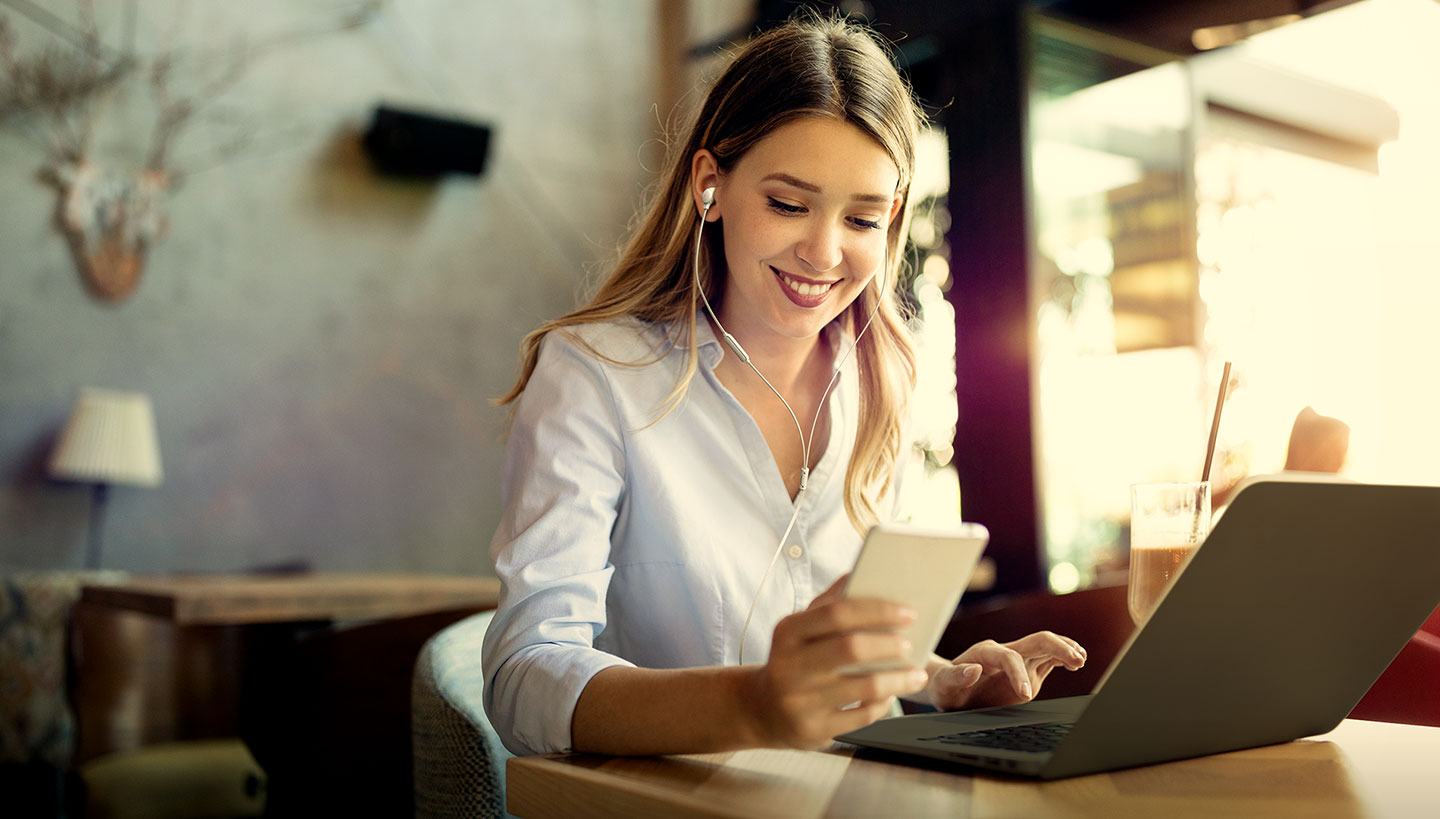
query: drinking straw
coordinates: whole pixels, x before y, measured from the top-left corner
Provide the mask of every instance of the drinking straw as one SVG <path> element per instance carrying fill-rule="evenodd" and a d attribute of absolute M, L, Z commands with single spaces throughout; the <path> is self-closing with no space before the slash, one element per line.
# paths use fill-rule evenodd
<path fill-rule="evenodd" d="M 1232 365 L 1231 361 L 1225 361 L 1219 389 L 1202 472 L 1202 483 L 1208 481 L 1211 468 L 1221 414 L 1228 385 Z M 1201 507 L 1197 504 L 1194 511 L 1193 532 L 1197 539 L 1200 529 L 1200 522 Z"/>
<path fill-rule="evenodd" d="M 1233 362 L 1226 361 L 1224 367 L 1216 402 L 1202 474 L 1201 482 L 1208 482 L 1218 433 L 1219 425 Z"/>

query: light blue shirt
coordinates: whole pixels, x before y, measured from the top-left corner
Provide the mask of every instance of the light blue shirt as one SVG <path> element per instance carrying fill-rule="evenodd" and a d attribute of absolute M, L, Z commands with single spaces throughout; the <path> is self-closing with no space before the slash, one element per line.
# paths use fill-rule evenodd
<path fill-rule="evenodd" d="M 854 444 L 858 410 L 857 376 L 853 356 L 848 356 L 829 401 L 830 437 L 802 498 L 800 516 L 762 590 L 760 581 L 795 508 L 770 449 L 753 418 L 717 378 L 714 369 L 726 353 L 705 321 L 698 322 L 700 366 L 681 405 L 656 423 L 656 417 L 683 369 L 682 347 L 667 350 L 666 327 L 626 320 L 571 328 L 574 335 L 608 358 L 643 365 L 627 366 L 598 359 L 560 331 L 546 335 L 531 379 L 516 408 L 502 477 L 503 515 L 490 549 L 502 587 L 499 609 L 483 646 L 485 710 L 506 746 L 516 754 L 569 752 L 573 707 L 595 673 L 613 665 L 670 668 L 737 664 L 747 610 L 760 592 L 744 647 L 746 662 L 764 662 L 776 622 L 807 604 L 854 564 L 862 540 L 843 509 L 843 480 Z"/>

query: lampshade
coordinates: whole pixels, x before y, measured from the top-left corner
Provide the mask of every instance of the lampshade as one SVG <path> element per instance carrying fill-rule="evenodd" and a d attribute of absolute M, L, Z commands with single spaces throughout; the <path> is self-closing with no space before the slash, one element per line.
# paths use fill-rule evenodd
<path fill-rule="evenodd" d="M 92 483 L 158 486 L 163 478 L 152 407 L 149 397 L 141 393 L 86 388 L 82 390 L 52 455 L 49 468 L 51 476 L 59 479 Z"/>

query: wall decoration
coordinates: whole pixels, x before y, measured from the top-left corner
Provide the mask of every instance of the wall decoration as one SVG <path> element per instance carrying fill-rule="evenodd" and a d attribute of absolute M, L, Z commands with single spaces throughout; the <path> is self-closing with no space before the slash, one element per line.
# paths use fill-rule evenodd
<path fill-rule="evenodd" d="M 92 0 L 79 0 L 74 24 L 30 4 L 15 7 L 52 35 L 54 42 L 36 54 L 21 56 L 15 26 L 0 14 L 0 124 L 14 116 L 43 144 L 47 159 L 42 175 L 57 191 L 56 225 L 67 240 L 86 288 L 99 301 L 120 302 L 132 295 L 140 281 L 147 252 L 167 229 L 165 201 L 187 170 L 173 161 L 170 149 L 202 109 L 240 79 L 249 65 L 263 52 L 320 35 L 358 28 L 383 4 L 377 0 L 340 4 L 336 23 L 323 25 L 320 30 L 289 33 L 249 46 L 242 39 L 220 52 L 197 56 L 170 50 L 146 58 L 136 54 L 132 46 L 121 51 L 105 43 Z M 95 155 L 94 136 L 122 88 L 137 81 L 149 85 L 151 136 L 143 161 L 129 167 Z M 246 144 L 246 133 L 242 129 L 212 149 L 220 158 L 237 153 Z M 124 16 L 132 43 L 137 8 L 132 0 Z"/>

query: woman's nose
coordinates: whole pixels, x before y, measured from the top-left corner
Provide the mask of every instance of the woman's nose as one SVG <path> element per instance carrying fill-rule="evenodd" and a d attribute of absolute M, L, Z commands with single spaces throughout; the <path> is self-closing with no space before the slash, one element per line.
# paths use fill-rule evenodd
<path fill-rule="evenodd" d="M 824 223 L 817 219 L 797 247 L 797 256 L 815 272 L 824 272 L 832 269 L 839 265 L 842 259 L 841 236 L 838 228 Z"/>

